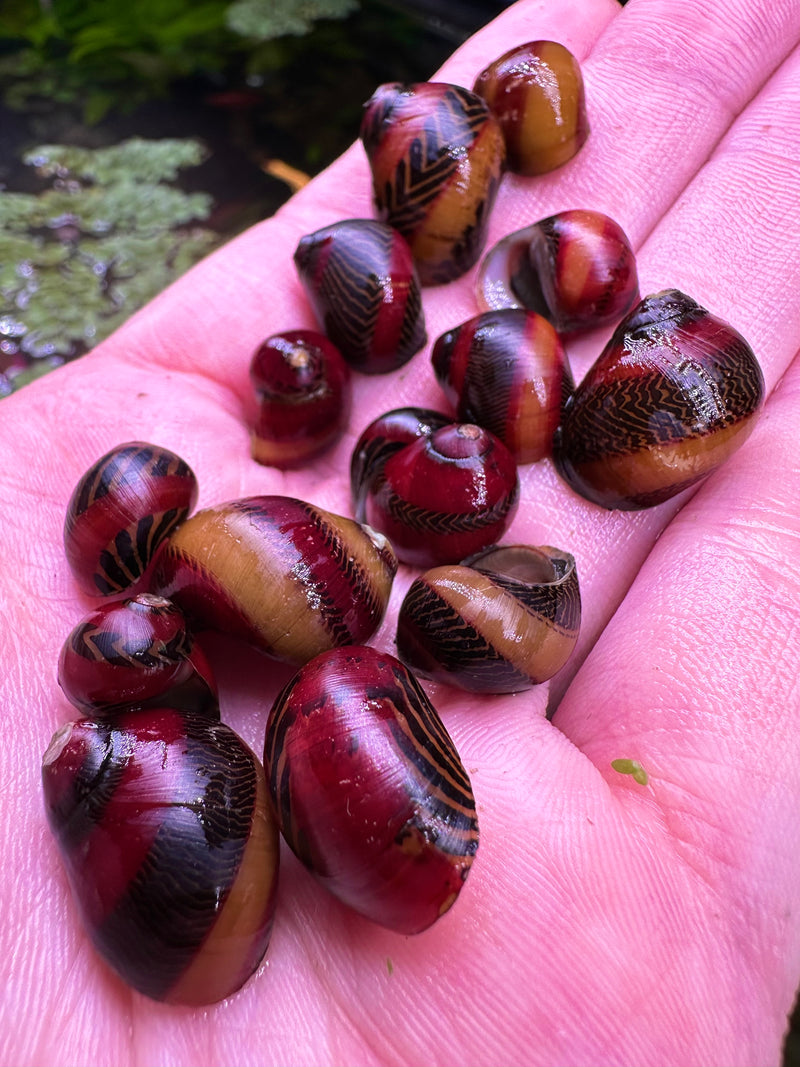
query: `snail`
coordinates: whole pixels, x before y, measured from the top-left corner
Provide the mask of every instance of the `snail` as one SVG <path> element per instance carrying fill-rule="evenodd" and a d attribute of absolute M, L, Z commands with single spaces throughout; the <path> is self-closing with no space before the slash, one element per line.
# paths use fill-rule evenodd
<path fill-rule="evenodd" d="M 408 407 L 390 410 L 372 421 L 362 433 L 352 453 L 350 475 L 354 512 L 357 521 L 364 522 L 366 495 L 370 487 L 379 477 L 388 458 L 395 453 L 420 437 L 429 436 L 436 429 L 449 424 L 452 420 L 441 412 L 415 407 Z"/>
<path fill-rule="evenodd" d="M 559 473 L 576 492 L 608 509 L 638 509 L 662 503 L 716 470 L 748 438 L 763 400 L 764 381 L 757 359 L 747 342 L 734 328 L 674 288 L 647 296 L 618 326 L 602 353 L 565 405 L 563 419 L 554 439 L 554 459 Z"/>
<path fill-rule="evenodd" d="M 388 536 L 401 562 L 426 567 L 456 561 L 497 541 L 511 522 L 518 506 L 519 484 L 515 461 L 503 443 L 487 430 L 473 424 L 450 424 L 439 428 L 390 455 L 377 476 L 370 480 L 365 500 L 366 522 Z"/>
<path fill-rule="evenodd" d="M 561 44 L 551 41 L 533 41 L 513 48 L 487 66 L 478 76 L 473 88 L 488 103 L 500 125 L 506 145 L 508 170 L 526 176 L 544 174 L 563 165 L 579 151 L 589 134 L 582 74 L 576 58 Z"/>
<path fill-rule="evenodd" d="M 400 659 L 421 675 L 473 693 L 507 693 L 523 691 L 552 677 L 565 665 L 575 646 L 579 633 L 581 612 L 580 593 L 574 557 L 553 547 L 494 546 L 457 564 L 429 570 L 413 582 L 401 606 L 397 625 L 397 648 Z"/>
<path fill-rule="evenodd" d="M 388 84 L 380 86 L 366 104 L 360 134 L 371 167 L 375 204 L 379 216 L 407 239 L 423 285 L 446 283 L 460 277 L 476 263 L 485 242 L 489 216 L 502 177 L 505 155 L 502 132 L 485 101 L 479 95 L 459 86 L 442 83 Z"/>
<path fill-rule="evenodd" d="M 126 591 L 141 579 L 162 542 L 179 526 L 196 504 L 198 490 L 195 475 L 183 459 L 163 447 L 141 442 L 131 442 L 117 446 L 99 459 L 80 479 L 69 501 L 64 528 L 64 543 L 67 560 L 76 580 L 84 592 L 96 596 L 108 596 Z"/>
<path fill-rule="evenodd" d="M 56 732 L 43 758 L 42 775 L 47 818 L 60 848 L 75 902 L 96 950 L 127 984 L 150 998 L 174 1004 L 202 1005 L 215 1002 L 236 992 L 258 966 L 268 947 L 275 904 L 279 857 L 277 829 L 269 805 L 263 769 L 254 754 L 228 726 L 203 716 L 185 715 L 169 708 L 130 711 L 107 721 L 84 719 L 67 723 Z"/>
<path fill-rule="evenodd" d="M 135 705 L 157 704 L 219 716 L 217 688 L 210 665 L 202 649 L 194 641 L 181 611 L 167 599 L 148 593 L 141 593 L 129 599 L 104 604 L 87 615 L 72 631 L 62 647 L 58 668 L 58 682 L 70 702 L 83 712 L 95 716 Z"/>
<path fill-rule="evenodd" d="M 639 299 L 638 275 L 634 253 L 627 237 L 617 222 L 600 212 L 574 208 L 561 212 L 506 236 L 488 252 L 481 264 L 477 285 L 478 304 L 483 310 L 524 307 L 537 311 L 548 319 L 559 333 L 570 333 L 615 324 Z"/>
<path fill-rule="evenodd" d="M 317 457 L 338 439 L 347 425 L 350 409 L 350 374 L 346 363 L 336 347 L 323 335 L 314 331 L 298 329 L 272 335 L 259 346 L 251 359 L 250 374 L 258 402 L 258 414 L 251 431 L 251 455 L 259 463 L 285 469 L 302 465 Z"/>
<path fill-rule="evenodd" d="M 444 333 L 434 342 L 431 357 L 435 375 L 460 422 L 474 422 L 494 433 L 506 446 L 520 465 L 535 462 L 550 454 L 553 435 L 559 421 L 563 402 L 573 387 L 572 374 L 561 342 L 553 326 L 538 313 L 522 309 L 502 309 L 481 314 Z"/>
<path fill-rule="evenodd" d="M 404 364 L 427 342 L 419 281 L 409 247 L 401 235 L 384 223 L 367 219 L 348 219 L 323 228 L 301 238 L 294 255 L 294 260 L 299 276 L 320 324 L 329 338 L 354 369 L 369 374 L 390 372 Z"/>
<path fill-rule="evenodd" d="M 277 659 L 298 665 L 333 647 L 369 640 L 384 615 L 398 562 L 386 538 L 365 526 L 297 499 L 280 496 L 254 496 L 199 511 L 175 533 L 160 556 L 155 581 L 160 592 L 177 603 L 195 626 L 220 630 L 245 641 Z"/>
<path fill-rule="evenodd" d="M 280 830 L 292 850 L 334 896 L 369 919 L 402 934 L 415 934 L 429 927 L 456 902 L 478 847 L 477 813 L 469 778 L 441 719 L 413 675 L 394 657 L 367 647 L 345 647 L 321 655 L 303 667 L 278 695 L 268 717 L 264 761 Z"/>

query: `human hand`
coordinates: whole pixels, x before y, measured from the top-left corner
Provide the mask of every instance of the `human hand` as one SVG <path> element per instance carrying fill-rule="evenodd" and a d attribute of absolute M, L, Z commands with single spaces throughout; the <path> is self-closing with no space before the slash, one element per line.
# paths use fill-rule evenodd
<path fill-rule="evenodd" d="M 252 493 L 284 492 L 348 514 L 347 470 L 354 439 L 374 416 L 401 403 L 444 407 L 425 352 L 387 379 L 357 378 L 350 431 L 334 451 L 309 469 L 286 475 L 250 460 L 247 421 L 249 356 L 268 333 L 314 324 L 290 260 L 299 236 L 340 218 L 371 215 L 369 175 L 358 145 L 277 214 L 203 262 L 92 354 L 2 402 L 0 475 L 5 742 L 1 752 L 6 821 L 0 840 L 7 904 L 0 940 L 4 996 L 0 1060 L 6 1064 L 527 1063 L 557 1064 L 775 1063 L 800 972 L 799 730 L 800 596 L 797 417 L 800 410 L 800 229 L 797 225 L 800 14 L 790 0 L 633 0 L 623 12 L 613 0 L 522 1 L 466 44 L 437 77 L 469 86 L 486 62 L 525 39 L 559 39 L 582 61 L 592 132 L 581 153 L 563 169 L 538 180 L 505 177 L 492 217 L 490 240 L 564 207 L 593 207 L 620 221 L 636 249 L 643 294 L 675 285 L 730 322 L 752 343 L 771 393 L 760 421 L 744 448 L 698 489 L 648 512 L 610 514 L 574 496 L 546 462 L 521 470 L 522 504 L 507 541 L 556 544 L 577 556 L 584 610 L 582 638 L 568 675 L 523 695 L 475 699 L 440 686 L 429 689 L 471 775 L 481 824 L 481 847 L 457 905 L 431 931 L 407 939 L 375 927 L 330 899 L 284 849 L 276 924 L 266 964 L 237 996 L 203 1011 L 165 1007 L 130 992 L 94 953 L 76 915 L 43 811 L 38 766 L 52 731 L 72 714 L 54 680 L 60 643 L 87 608 L 64 563 L 61 530 L 71 487 L 96 458 L 122 440 L 146 439 L 178 451 L 199 475 L 201 507 Z M 267 711 L 286 670 L 228 645 L 218 659 L 225 719 L 260 753 Z M 429 339 L 476 313 L 471 275 L 424 295 Z M 591 335 L 569 349 L 579 378 L 605 338 Z M 612 759 L 638 759 L 650 777 L 645 787 L 611 769 Z M 375 643 L 389 651 L 404 574 Z M 549 691 L 557 711 L 545 719 Z"/>

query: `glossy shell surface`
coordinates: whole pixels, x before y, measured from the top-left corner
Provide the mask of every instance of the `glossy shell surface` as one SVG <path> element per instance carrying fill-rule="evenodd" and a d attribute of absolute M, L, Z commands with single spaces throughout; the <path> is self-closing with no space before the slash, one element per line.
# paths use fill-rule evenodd
<path fill-rule="evenodd" d="M 398 655 L 408 666 L 424 676 L 470 692 L 483 693 L 516 693 L 549 679 L 565 665 L 576 644 L 580 629 L 581 603 L 575 560 L 570 554 L 551 547 L 515 546 L 495 546 L 458 564 L 431 569 L 413 582 L 402 604 L 398 617 L 397 640 Z"/>
<path fill-rule="evenodd" d="M 67 560 L 74 576 L 84 592 L 96 596 L 108 596 L 124 592 L 137 583 L 148 567 L 161 543 L 178 527 L 197 503 L 197 481 L 188 464 L 173 452 L 159 446 L 141 442 L 132 442 L 116 447 L 102 457 L 82 476 L 68 504 L 64 530 L 64 543 Z"/>
<path fill-rule="evenodd" d="M 478 846 L 477 816 L 469 778 L 441 719 L 412 674 L 393 657 L 367 647 L 338 649 L 312 661 L 280 692 L 266 726 L 265 766 L 281 830 L 292 850 L 335 897 L 373 921 L 405 935 L 428 929 L 454 903 L 466 879 Z"/>
<path fill-rule="evenodd" d="M 338 349 L 323 335 L 315 331 L 298 329 L 272 335 L 258 347 L 251 361 L 250 374 L 258 405 L 257 415 L 251 431 L 251 453 L 255 461 L 282 469 L 294 468 L 308 463 L 337 442 L 347 424 L 350 411 L 350 371 Z"/>
<path fill-rule="evenodd" d="M 322 329 L 354 369 L 367 374 L 385 373 L 401 367 L 425 344 L 426 336 L 419 280 L 409 247 L 402 236 L 383 222 L 366 219 L 348 219 L 333 224 L 301 238 L 293 258 L 301 281 Z"/>
<path fill-rule="evenodd" d="M 66 724 L 55 735 L 44 757 L 42 772 L 47 817 L 60 848 L 76 904 L 97 951 L 125 982 L 150 998 L 174 1004 L 202 1005 L 215 1002 L 236 992 L 258 966 L 267 949 L 272 925 L 278 869 L 278 838 L 260 762 L 229 727 L 202 717 L 185 716 L 167 708 L 132 712 L 105 723 L 86 719 Z"/>
<path fill-rule="evenodd" d="M 578 61 L 564 45 L 551 41 L 534 41 L 513 48 L 484 69 L 475 82 L 474 91 L 486 99 L 500 125 L 505 140 L 509 170 L 527 176 L 543 174 L 563 165 L 579 151 L 589 134 L 583 79 Z"/>
<path fill-rule="evenodd" d="M 748 438 L 763 402 L 764 380 L 754 353 L 741 334 L 680 291 L 668 290 L 646 297 L 618 327 L 603 352 L 567 402 L 563 420 L 556 435 L 554 453 L 557 468 L 568 484 L 585 498 L 610 509 L 638 509 L 662 503 L 717 469 Z"/>
<path fill-rule="evenodd" d="M 472 424 L 451 424 L 438 429 L 389 457 L 379 478 L 373 482 L 366 498 L 367 524 L 387 535 L 402 562 L 420 566 L 457 561 L 499 540 L 515 515 L 519 498 L 519 484 L 515 462 L 507 448 L 492 433 Z"/>
<path fill-rule="evenodd" d="M 157 703 L 200 713 L 219 715 L 217 690 L 211 667 L 200 646 L 195 644 L 182 612 L 167 599 L 149 593 L 141 593 L 122 601 L 105 603 L 87 615 L 72 631 L 62 647 L 58 668 L 58 682 L 70 702 L 86 714 L 107 714 L 123 707 Z"/>
<path fill-rule="evenodd" d="M 564 400 L 573 388 L 572 376 L 561 341 L 552 325 L 537 313 L 523 309 L 505 309 L 480 314 L 440 336 L 433 346 L 431 359 L 436 378 L 454 408 L 457 421 L 476 423 L 489 430 L 502 441 L 520 465 L 535 462 L 550 454 L 553 436 L 559 421 Z"/>
<path fill-rule="evenodd" d="M 360 134 L 371 166 L 375 202 L 379 218 L 400 232 L 408 241 L 423 285 L 444 284 L 464 274 L 478 260 L 485 241 L 488 221 L 503 170 L 505 149 L 501 132 L 485 101 L 478 95 L 459 86 L 444 83 L 386 84 L 379 87 L 367 103 Z"/>
<path fill-rule="evenodd" d="M 254 496 L 200 511 L 181 527 L 161 556 L 156 580 L 161 592 L 178 603 L 195 626 L 216 629 L 244 640 L 277 659 L 299 665 L 328 649 L 369 639 L 383 618 L 398 562 L 387 539 L 358 523 L 294 498 L 279 496 Z"/>
<path fill-rule="evenodd" d="M 599 212 L 573 208 L 553 215 L 504 238 L 488 252 L 481 265 L 478 280 L 478 303 L 483 308 L 526 307 L 545 316 L 560 333 L 572 333 L 614 324 L 639 300 L 638 272 L 634 252 L 625 233 L 616 221 Z"/>

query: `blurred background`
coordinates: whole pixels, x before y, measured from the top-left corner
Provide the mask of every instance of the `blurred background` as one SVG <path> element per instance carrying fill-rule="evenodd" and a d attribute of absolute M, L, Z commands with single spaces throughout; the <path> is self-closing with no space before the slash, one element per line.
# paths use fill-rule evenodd
<path fill-rule="evenodd" d="M 83 354 L 199 258 L 252 223 L 274 212 L 295 190 L 335 158 L 357 136 L 363 104 L 380 82 L 426 80 L 463 40 L 511 4 L 502 0 L 0 0 L 0 397 L 41 374 Z"/>

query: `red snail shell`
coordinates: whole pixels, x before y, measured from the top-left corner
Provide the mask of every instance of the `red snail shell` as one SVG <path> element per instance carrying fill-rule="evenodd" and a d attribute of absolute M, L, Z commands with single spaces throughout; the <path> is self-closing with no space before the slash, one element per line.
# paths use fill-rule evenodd
<path fill-rule="evenodd" d="M 297 329 L 267 337 L 254 354 L 251 361 L 250 374 L 258 402 L 258 413 L 251 432 L 251 454 L 257 462 L 287 470 L 308 463 L 334 444 L 347 425 L 350 409 L 350 375 L 347 365 L 338 350 L 325 336 L 314 331 Z"/>
<path fill-rule="evenodd" d="M 162 543 L 189 514 L 197 501 L 197 481 L 186 461 L 165 448 L 141 442 L 132 442 L 118 446 L 99 459 L 81 478 L 69 501 L 64 530 L 65 553 L 74 576 L 84 592 L 98 597 L 122 593 L 139 581 Z"/>
<path fill-rule="evenodd" d="M 563 165 L 577 153 L 588 137 L 589 127 L 586 112 L 583 79 L 577 59 L 562 45 L 551 41 L 534 41 L 515 47 L 485 68 L 475 82 L 474 91 L 486 99 L 500 125 L 505 140 L 509 170 L 527 176 L 543 174 Z"/>
<path fill-rule="evenodd" d="M 549 679 L 565 665 L 576 644 L 580 629 L 581 603 L 575 562 L 571 554 L 549 547 L 516 546 L 494 546 L 455 565 L 433 568 L 414 581 L 402 603 L 398 619 L 397 644 L 400 659 L 422 675 L 471 692 L 488 693 L 518 692 Z"/>
<path fill-rule="evenodd" d="M 401 235 L 382 222 L 364 219 L 349 219 L 323 228 L 302 238 L 293 257 L 297 270 L 319 322 L 327 335 L 354 369 L 369 374 L 389 372 L 405 364 L 425 343 L 426 337 L 419 281 L 409 247 Z"/>
<path fill-rule="evenodd" d="M 218 694 L 211 667 L 200 646 L 195 643 L 179 608 L 166 599 L 149 593 L 141 593 L 132 598 L 102 605 L 86 616 L 70 633 L 61 651 L 58 669 L 58 682 L 70 702 L 86 714 L 105 714 L 126 707 L 158 704 L 219 717 Z"/>
<path fill-rule="evenodd" d="M 300 665 L 324 650 L 369 639 L 383 618 L 398 560 L 385 538 L 368 528 L 300 500 L 279 496 L 254 496 L 200 511 L 184 524 L 172 538 L 160 557 L 156 581 L 162 593 L 177 602 L 195 625 L 219 630 L 244 640 L 277 659 Z"/>
<path fill-rule="evenodd" d="M 501 132 L 484 99 L 464 88 L 442 83 L 421 83 L 406 85 L 391 83 L 380 86 L 367 103 L 360 134 L 372 169 L 374 197 L 379 217 L 401 233 L 408 241 L 423 285 L 446 283 L 464 274 L 477 260 L 485 243 L 488 220 L 502 173 L 505 151 Z"/>
<path fill-rule="evenodd" d="M 520 464 L 535 462 L 550 454 L 553 436 L 559 421 L 564 400 L 573 388 L 572 376 L 562 344 L 552 325 L 537 313 L 521 309 L 504 309 L 479 315 L 440 336 L 433 346 L 431 359 L 437 380 L 455 409 L 458 421 L 475 423 L 489 430 L 501 440 Z"/>
<path fill-rule="evenodd" d="M 607 508 L 638 509 L 661 503 L 700 480 L 720 466 L 748 438 L 763 400 L 764 380 L 753 350 L 737 331 L 678 290 L 666 290 L 647 297 L 619 324 L 609 343 L 565 405 L 564 416 L 554 441 L 554 457 L 559 473 L 578 494 Z"/>
<path fill-rule="evenodd" d="M 383 466 L 380 476 L 371 482 L 366 499 L 366 515 L 368 524 L 386 534 L 401 561 L 418 566 L 432 566 L 439 563 L 454 562 L 499 540 L 514 517 L 518 505 L 519 487 L 516 465 L 509 451 L 492 433 L 472 424 L 451 424 L 438 429 L 391 455 Z"/>
<path fill-rule="evenodd" d="M 406 935 L 428 929 L 454 902 L 468 874 L 478 846 L 477 815 L 469 778 L 437 713 L 411 673 L 393 657 L 368 647 L 350 647 L 323 654 L 302 668 L 278 696 L 268 718 L 264 762 L 280 828 L 289 846 L 327 889 L 346 904 L 373 921 Z"/>
<path fill-rule="evenodd" d="M 482 262 L 477 283 L 478 304 L 483 309 L 525 307 L 543 314 L 561 334 L 615 324 L 639 299 L 638 276 L 634 252 L 624 232 L 616 222 L 600 212 L 575 209 L 561 212 L 507 236 L 491 249 Z"/>
<path fill-rule="evenodd" d="M 203 716 L 184 715 L 168 708 L 128 712 L 105 722 L 85 719 L 66 724 L 55 734 L 42 763 L 43 786 L 48 820 L 60 847 L 75 901 L 97 951 L 125 982 L 150 998 L 175 1004 L 203 1005 L 215 1002 L 234 993 L 256 969 L 267 949 L 273 920 L 279 859 L 277 831 L 269 806 L 263 769 L 254 755 L 230 728 Z"/>
<path fill-rule="evenodd" d="M 437 411 L 414 407 L 405 407 L 387 412 L 371 422 L 362 433 L 352 453 L 350 476 L 355 518 L 362 523 L 365 519 L 366 496 L 371 486 L 377 482 L 389 457 L 421 437 L 428 437 L 435 430 L 452 422 L 451 418 Z"/>

